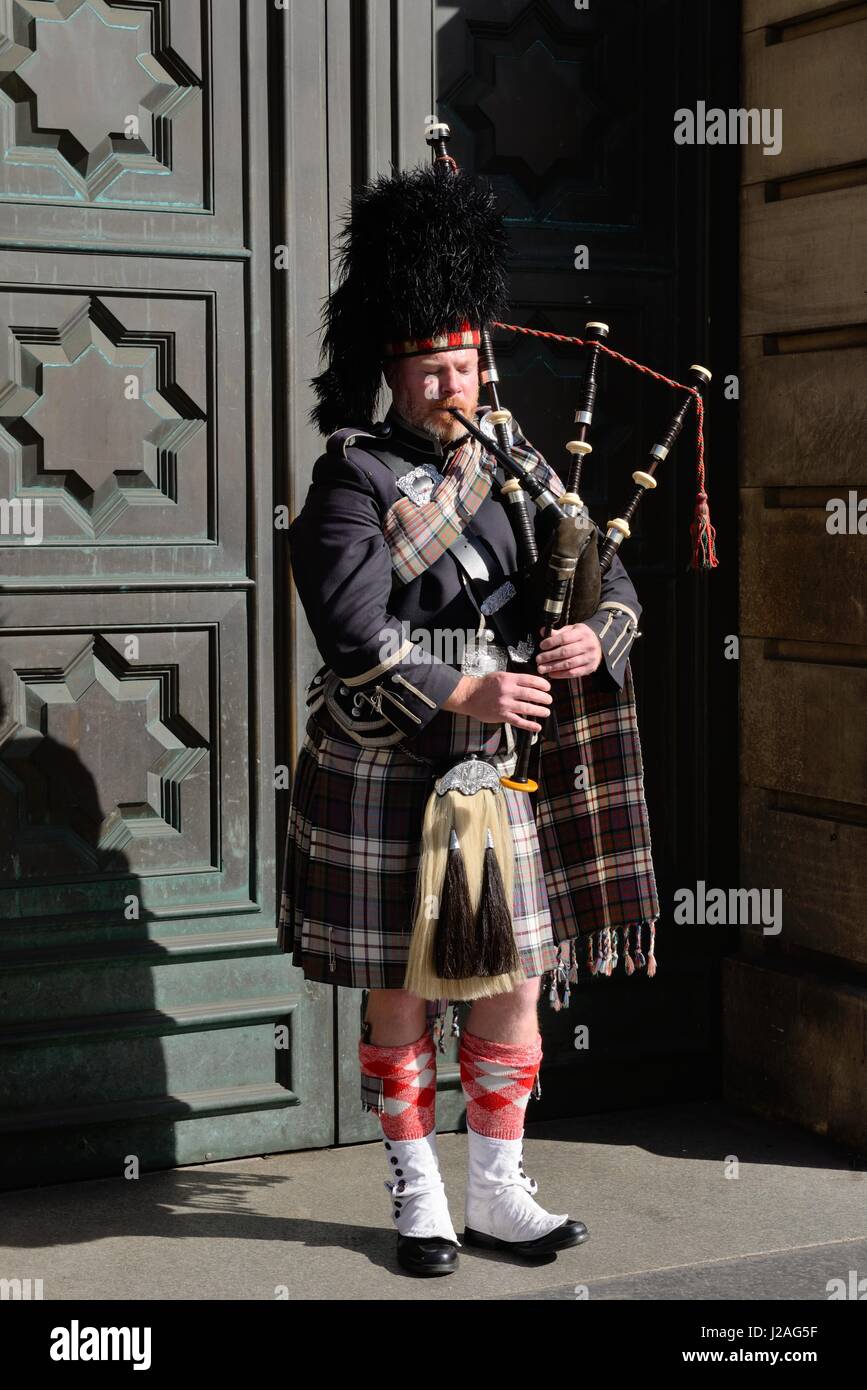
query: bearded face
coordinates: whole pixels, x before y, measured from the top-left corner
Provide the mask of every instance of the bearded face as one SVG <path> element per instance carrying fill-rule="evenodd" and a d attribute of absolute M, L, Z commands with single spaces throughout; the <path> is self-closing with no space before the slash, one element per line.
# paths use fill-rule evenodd
<path fill-rule="evenodd" d="M 452 405 L 472 420 L 479 399 L 478 351 L 475 347 L 395 359 L 386 363 L 385 371 L 386 379 L 392 391 L 394 407 L 407 422 L 443 444 L 449 443 L 465 433 L 464 427 L 446 409 Z"/>

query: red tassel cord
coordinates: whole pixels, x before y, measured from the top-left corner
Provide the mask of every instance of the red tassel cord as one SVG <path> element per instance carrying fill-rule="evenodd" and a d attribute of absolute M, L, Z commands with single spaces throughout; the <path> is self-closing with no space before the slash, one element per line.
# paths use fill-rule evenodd
<path fill-rule="evenodd" d="M 704 404 L 698 389 L 694 388 L 697 417 L 697 490 L 694 517 L 690 530 L 693 542 L 693 546 L 690 567 L 694 569 L 710 569 L 718 567 L 718 560 L 715 547 L 716 531 L 711 522 L 707 494 L 705 487 L 704 441 L 703 421 L 704 417 Z"/>

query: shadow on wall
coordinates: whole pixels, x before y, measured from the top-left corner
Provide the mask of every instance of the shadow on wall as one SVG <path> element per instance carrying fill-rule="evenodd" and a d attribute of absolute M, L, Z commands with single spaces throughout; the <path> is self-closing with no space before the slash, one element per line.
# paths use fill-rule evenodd
<path fill-rule="evenodd" d="M 130 768 L 129 748 L 137 742 L 138 730 L 127 727 L 123 743 L 115 736 L 117 699 L 93 673 L 98 663 L 119 661 L 98 635 L 80 634 L 81 652 L 65 667 L 32 667 L 33 634 L 2 626 L 9 616 L 0 614 L 0 1132 L 0 1188 L 18 1188 L 104 1174 L 120 1175 L 135 1160 L 144 1168 L 170 1167 L 176 1159 L 172 1124 L 152 1124 L 189 1113 L 189 1107 L 168 1098 L 168 1055 L 171 1043 L 153 965 L 168 956 L 161 944 L 150 939 L 149 914 L 142 906 L 142 881 L 132 867 L 128 849 L 135 833 L 141 835 L 154 808 L 125 802 L 131 786 L 152 788 L 140 768 Z M 127 716 L 141 723 L 142 760 L 152 760 L 147 738 L 147 701 L 128 702 Z"/>

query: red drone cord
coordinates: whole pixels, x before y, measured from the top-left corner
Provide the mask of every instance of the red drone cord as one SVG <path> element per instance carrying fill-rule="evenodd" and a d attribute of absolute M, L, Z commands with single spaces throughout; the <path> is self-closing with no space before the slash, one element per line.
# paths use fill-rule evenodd
<path fill-rule="evenodd" d="M 694 516 L 690 529 L 693 542 L 691 569 L 710 569 L 718 567 L 719 562 L 715 550 L 716 531 L 711 522 L 705 481 L 704 434 L 704 402 L 697 386 L 681 383 L 608 347 L 595 339 L 592 345 L 616 360 L 641 372 L 671 387 L 686 391 L 694 397 L 696 408 L 697 436 L 697 489 Z M 494 321 L 494 326 L 512 332 L 580 346 L 588 346 L 587 342 L 577 337 Z"/>

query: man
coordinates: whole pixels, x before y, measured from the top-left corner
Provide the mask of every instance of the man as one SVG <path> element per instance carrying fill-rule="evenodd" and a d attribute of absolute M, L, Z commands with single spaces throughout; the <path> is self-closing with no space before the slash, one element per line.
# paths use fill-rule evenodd
<path fill-rule="evenodd" d="M 515 586 L 519 568 L 516 538 L 495 488 L 503 471 L 447 409 L 456 406 L 468 419 L 478 415 L 480 326 L 501 313 L 502 287 L 474 298 L 475 285 L 455 285 L 455 264 L 500 263 L 499 225 L 486 194 L 467 180 L 428 170 L 377 182 L 355 205 L 349 261 L 329 309 L 329 368 L 315 382 L 320 402 L 313 416 L 330 437 L 288 538 L 295 584 L 324 663 L 309 686 L 307 731 L 296 764 L 284 867 L 279 943 L 309 979 L 364 989 L 367 1007 L 359 1049 L 363 1104 L 381 1115 L 400 1265 L 417 1275 L 454 1271 L 458 1246 L 435 1154 L 436 1034 L 449 999 L 427 1001 L 403 989 L 423 816 L 433 777 L 471 752 L 509 774 L 515 763 L 513 728 L 537 732 L 553 704 L 568 719 L 581 680 L 591 678 L 602 705 L 631 689 L 627 657 L 641 610 L 633 586 L 617 558 L 605 577 L 599 610 L 585 623 L 564 625 L 538 644 L 536 674 L 508 671 L 507 655 L 532 627 L 525 594 Z M 551 816 L 542 848 L 530 796 L 503 789 L 514 846 L 512 928 L 525 982 L 509 993 L 474 999 L 460 1038 L 461 1083 L 467 1100 L 469 1164 L 464 1241 L 527 1257 L 581 1243 L 589 1235 L 583 1223 L 542 1209 L 522 1159 L 525 1110 L 542 1061 L 537 1009 L 542 977 L 561 969 L 560 944 L 577 934 L 573 899 L 548 897 L 555 829 Z M 407 284 L 424 261 L 422 304 L 382 283 L 381 264 L 393 269 L 400 257 Z M 513 422 L 513 447 L 558 494 L 564 486 Z M 394 398 L 383 425 L 371 425 L 381 369 Z M 455 251 L 463 224 L 472 232 L 472 259 Z M 534 522 L 540 547 L 547 536 L 545 516 Z M 436 307 L 448 297 L 453 310 L 445 320 Z M 409 222 L 401 198 L 417 213 Z"/>

